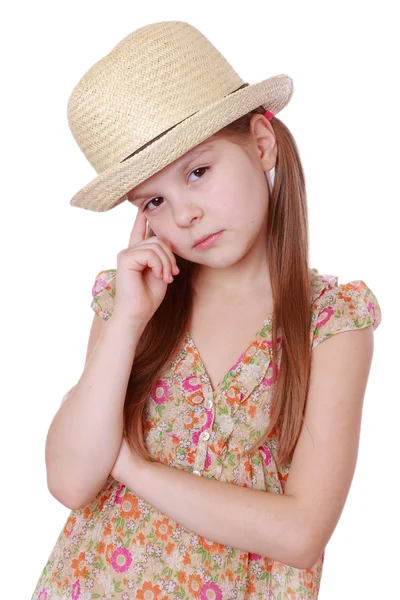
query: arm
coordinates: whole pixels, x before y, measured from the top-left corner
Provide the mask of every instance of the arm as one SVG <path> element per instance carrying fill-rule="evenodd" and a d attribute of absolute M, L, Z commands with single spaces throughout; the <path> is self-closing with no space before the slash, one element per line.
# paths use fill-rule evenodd
<path fill-rule="evenodd" d="M 95 314 L 91 334 L 91 339 L 97 326 L 96 345 L 88 358 L 83 372 L 78 382 L 64 399 L 52 422 L 47 435 L 45 453 L 48 488 L 57 499 L 70 508 L 85 505 L 94 498 L 106 481 L 120 449 L 123 427 L 123 409 L 127 387 L 137 345 L 144 328 L 142 324 L 129 324 L 115 315 L 105 322 Z M 89 342 L 88 356 L 91 344 Z"/>
<path fill-rule="evenodd" d="M 239 549 L 264 555 L 296 568 L 308 568 L 314 565 L 333 533 L 345 503 L 354 473 L 357 457 L 363 401 L 373 353 L 373 332 L 371 326 L 357 331 L 345 332 L 328 339 L 313 351 L 309 393 L 304 417 L 306 426 L 302 428 L 293 456 L 284 494 L 275 494 L 242 487 L 195 475 L 163 464 L 146 462 L 131 454 L 126 445 L 121 445 L 121 454 L 116 462 L 114 476 L 163 513 L 190 530 L 208 539 Z"/>

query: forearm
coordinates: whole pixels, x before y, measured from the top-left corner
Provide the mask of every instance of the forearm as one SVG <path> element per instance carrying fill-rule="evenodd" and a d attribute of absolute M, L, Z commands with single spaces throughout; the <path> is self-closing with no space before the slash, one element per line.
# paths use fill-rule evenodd
<path fill-rule="evenodd" d="M 192 474 L 157 462 L 152 463 L 144 461 L 139 468 L 136 462 L 132 462 L 131 468 L 124 468 L 124 472 L 120 476 L 121 481 L 133 492 L 179 524 L 205 538 L 231 547 L 269 557 L 297 568 L 303 568 L 308 563 L 304 545 L 304 518 L 296 498 L 291 496 L 266 492 L 243 487 Z"/>
<path fill-rule="evenodd" d="M 59 409 L 52 422 L 47 435 L 45 452 L 48 484 L 49 490 L 62 502 L 73 508 L 77 505 L 82 505 L 94 498 L 106 480 L 118 455 L 123 429 L 123 410 L 127 387 L 137 344 L 143 331 L 143 326 L 127 325 L 124 321 L 112 317 L 105 325 L 103 333 L 88 362 L 79 380 L 66 401 Z"/>

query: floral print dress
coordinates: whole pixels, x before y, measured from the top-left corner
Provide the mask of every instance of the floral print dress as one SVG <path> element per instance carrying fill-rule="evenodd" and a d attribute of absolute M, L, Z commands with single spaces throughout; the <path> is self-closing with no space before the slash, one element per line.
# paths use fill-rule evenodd
<path fill-rule="evenodd" d="M 298 569 L 268 557 L 223 545 L 189 530 L 160 512 L 110 475 L 101 491 L 87 507 L 71 511 L 39 578 L 31 600 L 109 600 L 167 600 L 171 598 L 209 600 L 313 600 L 318 598 L 324 557 L 324 551 L 311 568 Z M 156 383 L 148 400 L 145 427 L 145 441 L 151 455 L 158 461 L 196 475 L 276 494 L 283 494 L 291 464 L 280 464 L 277 459 L 278 441 L 273 431 L 266 442 L 250 456 L 243 454 L 262 433 L 268 424 L 271 395 L 276 375 L 272 371 L 271 327 L 273 318 L 268 315 L 254 338 L 214 391 L 197 349 L 188 331 L 181 348 Z M 310 343 L 313 349 L 327 338 L 340 332 L 372 326 L 375 330 L 381 322 L 380 306 L 373 292 L 361 280 L 339 285 L 337 276 L 320 274 L 316 269 L 310 269 L 310 305 L 312 312 Z M 115 296 L 115 268 L 98 272 L 92 291 L 92 309 L 105 320 L 112 316 Z"/>

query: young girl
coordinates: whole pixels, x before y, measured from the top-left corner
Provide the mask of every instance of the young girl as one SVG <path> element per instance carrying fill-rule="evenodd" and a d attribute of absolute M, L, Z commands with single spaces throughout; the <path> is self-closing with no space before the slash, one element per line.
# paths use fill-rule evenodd
<path fill-rule="evenodd" d="M 359 279 L 346 284 L 309 266 L 307 208 L 304 174 L 294 138 L 276 114 L 288 104 L 293 92 L 292 79 L 282 74 L 252 85 L 244 82 L 208 39 L 189 23 L 172 21 L 150 24 L 130 34 L 86 73 L 74 89 L 68 102 L 68 119 L 74 138 L 99 175 L 72 198 L 71 205 L 94 211 L 108 211 L 127 199 L 138 209 L 128 246 L 117 255 L 117 268 L 100 271 L 94 281 L 92 308 L 95 312 L 83 374 L 65 397 L 50 427 L 46 442 L 46 465 L 50 492 L 71 511 L 34 590 L 32 600 L 147 599 L 317 599 L 325 549 L 341 515 L 355 470 L 363 400 L 373 353 L 373 333 L 382 319 L 375 294 Z"/>

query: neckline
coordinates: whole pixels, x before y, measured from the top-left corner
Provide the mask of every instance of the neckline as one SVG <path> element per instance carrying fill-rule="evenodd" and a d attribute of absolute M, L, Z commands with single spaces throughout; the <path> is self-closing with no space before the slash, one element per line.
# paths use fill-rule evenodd
<path fill-rule="evenodd" d="M 244 350 L 238 357 L 235 362 L 228 370 L 223 376 L 214 389 L 213 388 L 211 381 L 204 363 L 197 347 L 191 335 L 189 330 L 186 330 L 185 335 L 186 339 L 189 340 L 195 353 L 200 365 L 202 372 L 206 377 L 214 398 L 218 394 L 221 386 L 226 378 L 233 369 L 234 366 L 238 364 L 242 356 L 246 354 L 246 353 L 255 342 L 259 342 L 261 337 L 263 340 L 263 336 L 261 336 L 261 331 L 265 328 L 268 323 L 272 323 L 274 312 L 269 312 L 265 317 L 261 327 L 258 328 L 250 342 Z"/>

